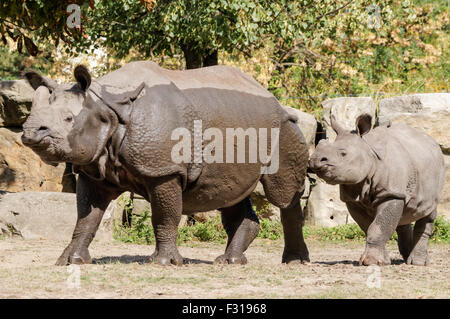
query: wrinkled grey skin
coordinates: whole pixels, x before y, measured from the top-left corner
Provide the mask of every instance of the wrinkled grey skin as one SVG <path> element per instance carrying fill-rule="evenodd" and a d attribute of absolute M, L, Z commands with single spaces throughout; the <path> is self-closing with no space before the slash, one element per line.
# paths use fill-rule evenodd
<path fill-rule="evenodd" d="M 108 204 L 123 191 L 132 191 L 141 195 L 152 203 L 152 223 L 155 231 L 156 245 L 151 261 L 162 264 L 181 264 L 183 260 L 176 247 L 177 229 L 182 214 L 219 209 L 222 214 L 222 221 L 228 236 L 226 252 L 215 259 L 217 263 L 246 263 L 245 251 L 258 233 L 259 223 L 249 198 L 258 181 L 262 181 L 268 201 L 281 208 L 281 217 L 285 234 L 285 245 L 282 262 L 305 262 L 309 260 L 307 248 L 303 239 L 302 228 L 304 218 L 299 201 L 304 188 L 304 181 L 308 160 L 308 151 L 304 138 L 293 117 L 287 114 L 273 96 L 253 79 L 232 67 L 218 66 L 186 71 L 171 71 L 163 69 L 151 62 L 133 62 L 93 82 L 87 69 L 79 65 L 73 72 L 78 83 L 59 85 L 31 71 L 25 76 L 36 90 L 30 116 L 24 125 L 23 142 L 48 163 L 71 162 L 79 176 L 77 187 L 78 219 L 71 242 L 57 261 L 58 266 L 70 263 L 91 263 L 91 258 L 88 249 Z M 279 150 L 280 166 L 276 174 L 261 174 L 261 163 L 174 163 L 171 159 L 171 149 L 180 140 L 171 140 L 171 133 L 176 128 L 183 127 L 192 132 L 194 120 L 202 120 L 203 131 L 214 126 L 225 132 L 225 128 L 280 128 Z"/>
<path fill-rule="evenodd" d="M 369 265 L 373 264 L 384 265 L 392 263 L 384 246 L 397 230 L 399 251 L 407 264 L 428 265 L 429 261 L 427 249 L 429 239 L 433 230 L 433 223 L 437 214 L 436 209 L 444 183 L 445 168 L 444 159 L 439 146 L 431 137 L 402 123 L 394 124 L 389 127 L 378 127 L 371 130 L 371 116 L 366 114 L 359 117 L 356 122 L 356 130 L 351 132 L 344 130 L 332 116 L 331 125 L 338 135 L 334 143 L 320 142 L 310 160 L 310 168 L 329 184 L 340 184 L 340 199 L 346 203 L 350 214 L 367 235 L 366 248 L 360 259 L 360 264 Z M 415 221 L 414 230 L 410 224 Z"/>

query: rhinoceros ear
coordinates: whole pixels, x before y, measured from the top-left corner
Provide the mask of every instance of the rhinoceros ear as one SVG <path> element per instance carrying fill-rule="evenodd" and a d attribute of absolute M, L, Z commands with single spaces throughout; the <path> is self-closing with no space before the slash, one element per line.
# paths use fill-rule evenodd
<path fill-rule="evenodd" d="M 106 91 L 106 89 L 102 86 L 102 93 L 96 96 L 101 98 L 105 104 L 113 110 L 117 115 L 121 124 L 125 124 L 128 123 L 132 108 L 132 104 L 138 97 L 144 88 L 146 83 L 142 82 L 135 90 L 119 94 L 112 94 Z M 97 94 L 94 90 L 93 93 Z"/>
<path fill-rule="evenodd" d="M 358 135 L 362 136 L 366 134 L 371 130 L 372 124 L 372 117 L 368 114 L 361 114 L 356 120 L 356 131 Z"/>
<path fill-rule="evenodd" d="M 26 80 L 31 86 L 34 90 L 37 90 L 40 86 L 44 86 L 48 88 L 50 92 L 54 90 L 57 86 L 56 82 L 44 76 L 43 76 L 37 72 L 33 71 L 28 71 L 23 74 L 23 76 Z"/>
<path fill-rule="evenodd" d="M 80 88 L 84 91 L 86 91 L 89 87 L 91 83 L 91 76 L 86 66 L 82 65 L 79 65 L 75 67 L 74 72 L 74 76 Z"/>
<path fill-rule="evenodd" d="M 331 126 L 336 133 L 338 135 L 344 133 L 346 131 L 336 120 L 335 116 L 333 115 L 331 115 L 330 118 Z"/>

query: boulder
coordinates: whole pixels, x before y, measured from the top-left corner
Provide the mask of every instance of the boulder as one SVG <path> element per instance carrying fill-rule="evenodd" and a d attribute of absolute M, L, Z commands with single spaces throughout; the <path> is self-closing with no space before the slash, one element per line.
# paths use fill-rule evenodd
<path fill-rule="evenodd" d="M 412 127 L 422 130 L 434 138 L 439 144 L 444 154 L 450 155 L 450 132 L 448 129 L 450 121 L 450 93 L 427 93 L 422 94 L 417 94 L 388 98 L 380 101 L 379 111 L 380 123 L 394 122 L 404 122 Z"/>
<path fill-rule="evenodd" d="M 346 205 L 340 200 L 339 189 L 339 185 L 331 185 L 327 184 L 322 180 L 316 176 L 312 179 L 316 181 L 315 182 L 311 189 L 306 208 L 306 223 L 310 225 L 332 227 L 345 224 L 354 223 L 354 221 L 348 212 Z"/>
<path fill-rule="evenodd" d="M 414 94 L 389 98 L 381 100 L 379 107 L 379 124 L 403 122 L 414 128 L 421 130 L 431 136 L 438 142 L 445 157 L 446 165 L 446 181 L 438 208 L 438 213 L 450 216 L 450 115 L 450 93 L 425 93 L 421 94 Z"/>
<path fill-rule="evenodd" d="M 77 219 L 77 215 L 76 194 L 51 192 L 29 192 L 11 193 L 3 192 L 0 196 L 0 233 L 12 235 L 20 237 L 24 239 L 48 239 L 70 241 Z M 114 203 L 111 203 L 105 213 L 97 234 L 95 238 L 99 240 L 112 240 L 113 222 L 112 214 Z"/>
<path fill-rule="evenodd" d="M 326 136 L 330 141 L 334 141 L 336 135 L 334 131 L 331 127 L 330 121 L 331 115 L 334 115 L 338 123 L 339 123 L 345 128 L 349 130 L 354 130 L 357 117 L 365 113 L 372 115 L 372 127 L 375 123 L 376 117 L 376 105 L 371 97 L 341 97 L 337 98 L 328 99 L 322 102 L 323 110 L 324 114 L 322 120 L 322 125 L 326 132 Z"/>
<path fill-rule="evenodd" d="M 24 80 L 17 80 L 13 81 L 0 81 L 0 127 L 19 127 L 24 123 L 30 112 L 32 99 L 34 92 L 33 88 Z"/>
<path fill-rule="evenodd" d="M 304 136 L 307 144 L 310 150 L 310 154 L 314 147 L 315 143 L 317 128 L 317 122 L 315 118 L 312 114 L 306 113 L 288 106 L 284 106 L 287 112 L 291 114 L 296 115 L 298 118 L 297 124 Z"/>
<path fill-rule="evenodd" d="M 446 169 L 446 179 L 440 201 L 437 209 L 438 213 L 438 215 L 442 215 L 446 217 L 446 219 L 450 220 L 450 156 L 446 155 L 444 157 Z"/>
<path fill-rule="evenodd" d="M 74 176 L 68 168 L 66 171 L 66 165 L 62 163 L 55 167 L 44 163 L 30 148 L 24 146 L 21 141 L 21 131 L 17 129 L 0 128 L 0 190 L 12 192 L 29 191 L 54 191 L 75 192 Z"/>
<path fill-rule="evenodd" d="M 307 223 L 311 225 L 325 226 L 332 227 L 354 222 L 349 214 L 345 204 L 340 200 L 339 185 L 328 185 L 312 173 L 309 180 L 313 181 L 306 205 L 306 215 Z M 372 127 L 376 121 L 376 105 L 371 97 L 339 97 L 325 100 L 322 103 L 324 113 L 321 124 L 325 133 L 325 137 L 331 141 L 335 140 L 336 134 L 331 127 L 330 119 L 333 114 L 337 121 L 345 128 L 349 130 L 354 130 L 357 117 L 366 113 L 372 115 Z"/>

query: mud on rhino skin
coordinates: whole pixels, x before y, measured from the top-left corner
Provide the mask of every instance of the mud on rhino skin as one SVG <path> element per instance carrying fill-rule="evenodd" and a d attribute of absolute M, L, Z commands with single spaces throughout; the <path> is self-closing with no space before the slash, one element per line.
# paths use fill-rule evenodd
<path fill-rule="evenodd" d="M 252 78 L 233 67 L 217 66 L 185 71 L 172 71 L 163 69 L 151 62 L 134 62 L 93 81 L 86 67 L 78 66 L 74 69 L 75 83 L 58 85 L 53 81 L 34 72 L 24 74 L 35 91 L 30 117 L 24 125 L 23 142 L 48 163 L 71 162 L 79 175 L 77 187 L 78 217 L 72 240 L 58 260 L 57 265 L 72 263 L 91 263 L 91 258 L 88 249 L 108 203 L 124 191 L 132 191 L 151 201 L 153 226 L 155 231 L 156 249 L 150 260 L 162 264 L 181 264 L 183 260 L 176 247 L 177 228 L 181 215 L 217 209 L 221 211 L 222 221 L 228 237 L 225 253 L 216 259 L 216 263 L 246 263 L 245 251 L 256 236 L 259 228 L 259 221 L 253 209 L 249 196 L 259 180 L 263 184 L 265 193 L 269 201 L 280 208 L 285 237 L 282 262 L 305 262 L 309 260 L 308 251 L 302 235 L 303 215 L 300 203 L 308 161 L 308 148 L 294 116 L 288 114 L 273 96 Z M 214 128 L 222 130 L 229 128 L 279 129 L 279 168 L 274 174 L 263 174 L 261 163 L 229 163 L 207 162 L 175 163 L 170 156 L 176 142 L 170 138 L 175 128 L 185 128 L 192 134 L 195 120 L 201 120 L 202 129 Z M 245 149 L 246 159 L 251 154 Z"/>

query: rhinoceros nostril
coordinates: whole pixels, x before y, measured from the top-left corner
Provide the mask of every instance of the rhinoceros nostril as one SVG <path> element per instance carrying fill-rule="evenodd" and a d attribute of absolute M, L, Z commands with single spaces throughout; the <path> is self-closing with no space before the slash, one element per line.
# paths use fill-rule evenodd
<path fill-rule="evenodd" d="M 325 157 L 322 157 L 320 160 L 320 162 L 326 162 L 329 160 Z"/>
<path fill-rule="evenodd" d="M 48 127 L 44 126 L 40 126 L 38 130 L 39 131 L 47 131 L 50 129 Z"/>

